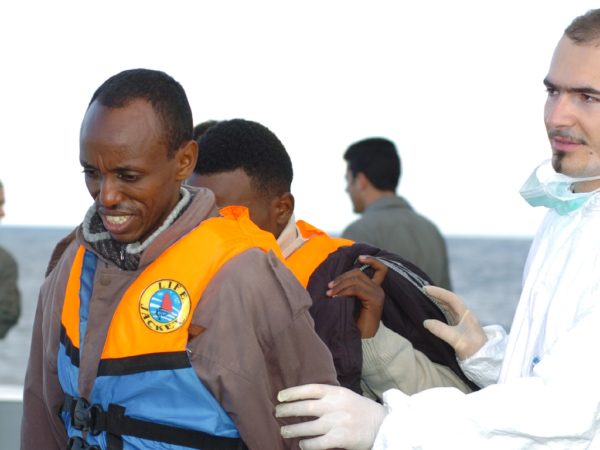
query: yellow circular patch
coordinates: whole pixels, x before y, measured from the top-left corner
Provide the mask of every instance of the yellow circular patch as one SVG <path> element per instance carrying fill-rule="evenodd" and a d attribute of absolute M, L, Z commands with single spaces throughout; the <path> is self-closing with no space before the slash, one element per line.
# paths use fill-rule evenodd
<path fill-rule="evenodd" d="M 140 298 L 139 309 L 140 315 L 146 326 L 153 331 L 161 333 L 166 333 L 171 332 L 181 327 L 189 316 L 190 308 L 190 297 L 186 288 L 175 280 L 163 279 L 155 282 L 148 286 L 143 292 Z"/>

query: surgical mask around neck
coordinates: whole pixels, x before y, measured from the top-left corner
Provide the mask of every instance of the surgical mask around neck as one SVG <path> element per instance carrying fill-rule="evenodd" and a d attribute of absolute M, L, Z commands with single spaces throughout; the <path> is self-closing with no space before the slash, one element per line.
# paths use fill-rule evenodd
<path fill-rule="evenodd" d="M 576 193 L 572 192 L 572 184 L 583 181 L 600 180 L 600 176 L 580 178 L 574 178 L 555 172 L 551 164 L 551 160 L 546 160 L 535 169 L 519 191 L 522 197 L 532 206 L 544 206 L 553 209 L 560 215 L 565 215 L 581 207 L 588 199 L 593 194 L 599 191 L 600 189 L 588 192 Z"/>

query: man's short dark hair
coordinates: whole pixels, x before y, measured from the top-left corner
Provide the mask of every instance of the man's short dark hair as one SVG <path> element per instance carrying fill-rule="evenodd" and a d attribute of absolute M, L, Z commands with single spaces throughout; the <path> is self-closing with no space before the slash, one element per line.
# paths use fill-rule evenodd
<path fill-rule="evenodd" d="M 284 146 L 274 133 L 259 123 L 242 119 L 233 119 L 219 122 L 207 130 L 198 140 L 199 150 L 197 163 L 194 172 L 200 175 L 210 175 L 242 169 L 252 180 L 253 188 L 262 193 L 279 195 L 290 191 L 293 174 L 293 170 L 291 160 Z"/>
<path fill-rule="evenodd" d="M 185 92 L 182 86 L 169 75 L 161 71 L 145 69 L 133 69 L 123 71 L 107 79 L 95 92 L 90 101 L 90 106 L 95 100 L 105 107 L 114 108 L 123 108 L 130 102 L 137 99 L 144 99 L 150 103 L 162 122 L 169 157 L 172 157 L 183 144 L 192 139 L 193 122 L 191 109 Z"/>
<path fill-rule="evenodd" d="M 565 35 L 577 44 L 591 44 L 600 45 L 600 9 L 593 9 L 582 15 L 575 18 L 565 30 Z"/>
<path fill-rule="evenodd" d="M 348 168 L 354 177 L 359 173 L 363 173 L 373 186 L 378 189 L 384 191 L 396 191 L 401 173 L 401 165 L 400 158 L 394 143 L 387 139 L 379 137 L 373 137 L 356 142 L 349 146 L 344 154 L 344 158 L 348 164 Z"/>

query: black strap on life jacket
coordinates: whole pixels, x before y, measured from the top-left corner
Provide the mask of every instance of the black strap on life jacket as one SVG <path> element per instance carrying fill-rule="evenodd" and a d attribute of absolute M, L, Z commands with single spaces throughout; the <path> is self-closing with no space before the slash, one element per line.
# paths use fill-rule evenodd
<path fill-rule="evenodd" d="M 69 412 L 71 419 L 71 425 L 76 429 L 95 436 L 102 432 L 107 432 L 107 440 L 108 450 L 123 450 L 122 436 L 124 435 L 176 445 L 205 450 L 243 450 L 248 449 L 240 438 L 231 438 L 212 435 L 201 431 L 182 428 L 134 418 L 125 415 L 125 407 L 115 404 L 109 404 L 108 411 L 104 411 L 100 405 L 96 404 L 91 405 L 85 398 L 75 398 L 65 393 L 65 400 L 61 408 L 61 412 Z M 94 448 L 80 438 L 70 438 L 67 449 L 72 450 Z"/>
<path fill-rule="evenodd" d="M 101 450 L 100 446 L 94 445 L 89 445 L 85 440 L 77 436 L 69 438 L 67 443 L 66 450 Z"/>

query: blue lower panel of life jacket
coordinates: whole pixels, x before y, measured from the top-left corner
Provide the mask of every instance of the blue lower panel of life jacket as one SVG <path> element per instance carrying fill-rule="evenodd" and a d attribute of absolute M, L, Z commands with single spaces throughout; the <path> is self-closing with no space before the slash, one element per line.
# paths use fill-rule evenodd
<path fill-rule="evenodd" d="M 212 436 L 224 437 L 228 445 L 218 444 L 215 448 L 224 448 L 234 444 L 228 441 L 240 441 L 239 434 L 233 422 L 217 401 L 201 382 L 193 369 L 185 352 L 175 352 L 164 354 L 145 355 L 115 360 L 102 361 L 94 386 L 91 400 L 86 403 L 103 412 L 109 411 L 117 406 L 125 418 L 146 424 L 156 424 L 155 428 L 174 427 L 184 430 L 200 431 Z M 69 354 L 68 345 L 61 344 L 59 355 L 59 378 L 66 393 L 76 399 L 78 395 L 77 384 L 78 369 L 73 363 L 73 356 Z M 199 448 L 176 445 L 165 435 L 172 435 L 167 430 L 157 438 L 165 437 L 165 441 L 144 439 L 124 433 L 119 436 L 123 450 L 136 449 L 180 449 Z M 69 437 L 82 436 L 80 429 L 73 425 L 69 408 L 63 408 L 61 414 Z M 86 439 L 87 445 L 97 445 L 103 449 L 107 449 L 107 433 L 101 432 L 95 436 L 88 433 Z M 163 369 L 156 368 L 165 366 L 177 368 Z"/>

